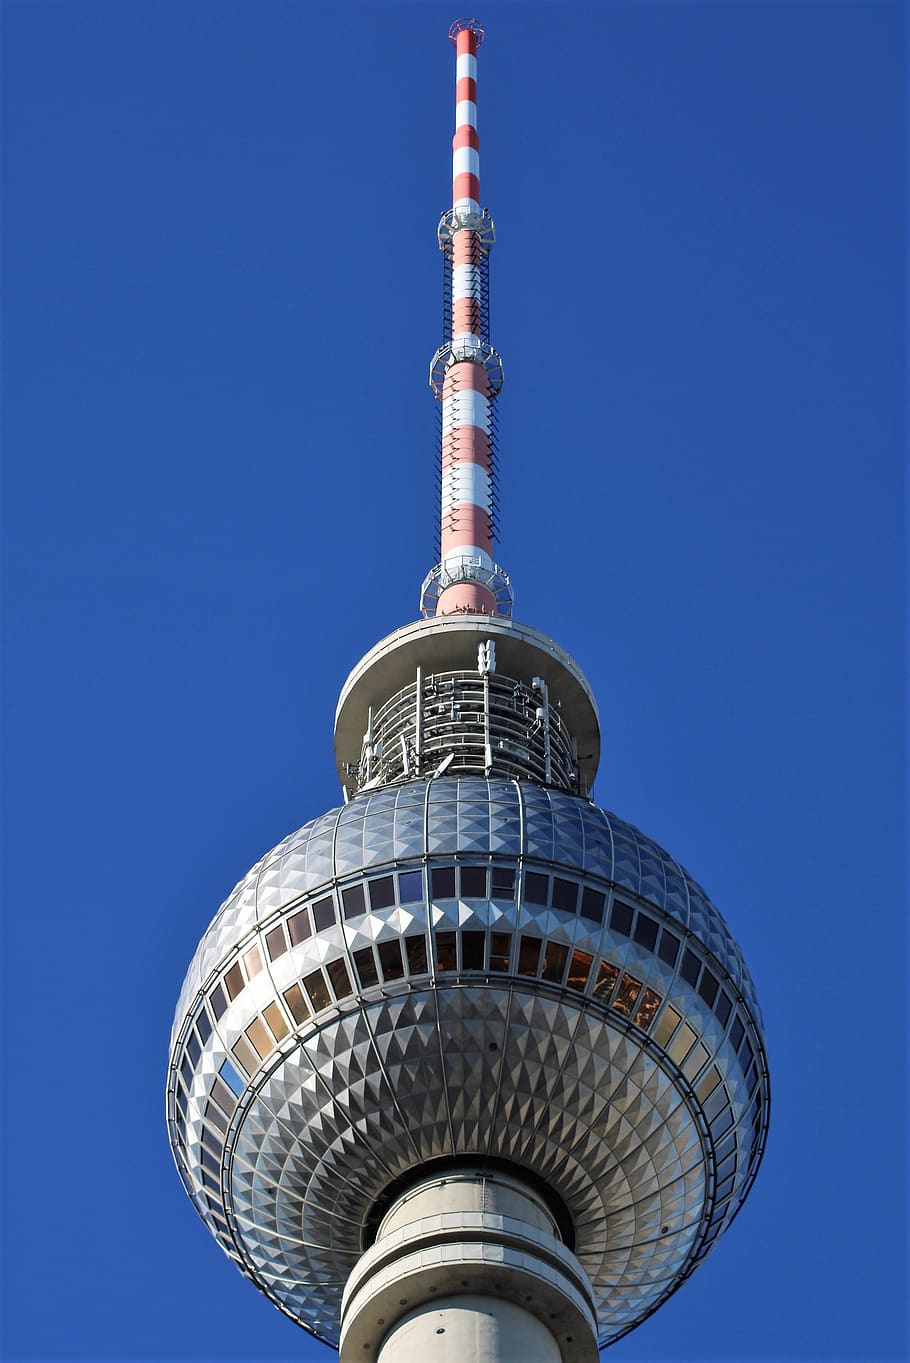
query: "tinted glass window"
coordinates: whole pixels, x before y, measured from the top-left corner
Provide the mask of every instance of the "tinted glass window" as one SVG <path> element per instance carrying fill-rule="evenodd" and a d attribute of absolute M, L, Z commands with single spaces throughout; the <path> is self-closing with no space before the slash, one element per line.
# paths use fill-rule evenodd
<path fill-rule="evenodd" d="M 302 992 L 296 983 L 284 992 L 283 996 L 294 1019 L 298 1023 L 304 1022 L 309 1015 L 309 1010 L 304 1000 Z"/>
<path fill-rule="evenodd" d="M 466 866 L 461 866 L 461 895 L 465 898 L 485 898 L 487 894 L 487 868 L 483 866 Z"/>
<path fill-rule="evenodd" d="M 639 1003 L 635 1016 L 635 1021 L 638 1026 L 645 1030 L 649 1028 L 661 1002 L 661 997 L 650 989 L 646 987 Z"/>
<path fill-rule="evenodd" d="M 688 983 L 693 986 L 695 985 L 701 966 L 699 959 L 692 951 L 687 949 L 684 954 L 680 973 L 683 979 Z"/>
<path fill-rule="evenodd" d="M 227 993 L 232 1000 L 235 999 L 244 987 L 245 983 L 240 963 L 238 961 L 228 970 L 225 976 L 224 982 Z"/>
<path fill-rule="evenodd" d="M 275 961 L 288 950 L 288 945 L 285 937 L 283 925 L 279 925 L 268 933 L 265 938 L 268 954 L 271 960 Z"/>
<path fill-rule="evenodd" d="M 538 905 L 546 906 L 548 902 L 548 896 L 549 878 L 545 875 L 527 871 L 525 878 L 524 896 L 527 902 Z"/>
<path fill-rule="evenodd" d="M 630 934 L 632 923 L 633 911 L 631 907 L 619 900 L 614 900 L 611 912 L 610 926 L 616 931 L 626 936 Z"/>
<path fill-rule="evenodd" d="M 325 897 L 315 902 L 312 909 L 314 923 L 316 931 L 323 931 L 335 925 L 335 913 L 333 897 Z"/>
<path fill-rule="evenodd" d="M 511 945 L 511 935 L 506 933 L 494 933 L 491 936 L 490 961 L 490 970 L 508 973 Z"/>
<path fill-rule="evenodd" d="M 515 872 L 514 867 L 492 866 L 492 893 L 494 897 L 505 897 L 510 898 L 514 897 L 515 881 Z"/>
<path fill-rule="evenodd" d="M 730 1033 L 730 1041 L 734 1049 L 737 1050 L 745 1033 L 745 1029 L 743 1024 L 739 1018 L 735 1018 Z"/>
<path fill-rule="evenodd" d="M 425 937 L 421 934 L 407 937 L 405 941 L 409 973 L 413 975 L 427 973 L 428 968 Z"/>
<path fill-rule="evenodd" d="M 709 1006 L 713 1005 L 719 986 L 719 982 L 706 967 L 698 987 L 698 991 L 700 995 Z"/>
<path fill-rule="evenodd" d="M 210 1101 L 206 1106 L 205 1112 L 206 1120 L 210 1122 L 220 1130 L 222 1134 L 226 1133 L 228 1126 L 227 1118 L 218 1106 L 214 1103 Z"/>
<path fill-rule="evenodd" d="M 310 937 L 311 931 L 308 910 L 303 908 L 290 918 L 287 923 L 288 931 L 292 946 L 298 945 Z"/>
<path fill-rule="evenodd" d="M 400 945 L 398 939 L 394 939 L 378 944 L 378 951 L 384 980 L 389 981 L 400 979 L 404 974 L 404 967 L 402 959 Z"/>
<path fill-rule="evenodd" d="M 421 871 L 401 872 L 398 877 L 399 889 L 399 903 L 404 904 L 419 902 L 423 899 L 423 876 Z"/>
<path fill-rule="evenodd" d="M 627 1016 L 631 1016 L 631 1012 L 642 986 L 642 982 L 624 973 L 611 1006 L 618 1011 Z"/>
<path fill-rule="evenodd" d="M 456 944 L 456 936 L 454 932 L 437 933 L 437 955 L 438 967 L 440 971 L 454 971 L 457 967 Z"/>
<path fill-rule="evenodd" d="M 317 1012 L 328 1006 L 331 1000 L 322 972 L 317 970 L 304 977 L 303 984 L 313 1009 Z"/>
<path fill-rule="evenodd" d="M 243 957 L 247 978 L 251 981 L 262 969 L 262 961 L 258 946 L 253 946 Z"/>
<path fill-rule="evenodd" d="M 240 1036 L 231 1048 L 234 1055 L 239 1064 L 247 1073 L 252 1074 L 258 1066 L 258 1058 L 244 1036 Z"/>
<path fill-rule="evenodd" d="M 339 958 L 328 963 L 326 967 L 337 999 L 341 999 L 348 996 L 352 993 L 352 986 L 345 962 Z"/>
<path fill-rule="evenodd" d="M 520 945 L 518 973 L 528 976 L 536 976 L 540 953 L 541 939 L 536 937 L 523 935 L 520 940 Z"/>
<path fill-rule="evenodd" d="M 203 1009 L 200 1013 L 197 1019 L 196 1026 L 201 1041 L 204 1045 L 211 1034 L 212 1027 L 207 1015 Z"/>
<path fill-rule="evenodd" d="M 342 898 L 343 910 L 345 918 L 349 918 L 363 914 L 365 910 L 364 893 L 362 884 L 355 884 L 342 891 Z"/>
<path fill-rule="evenodd" d="M 580 950 L 573 951 L 566 983 L 569 987 L 581 991 L 585 988 L 593 960 L 591 955 Z"/>
<path fill-rule="evenodd" d="M 633 935 L 635 942 L 649 950 L 653 950 L 657 942 L 658 925 L 655 921 L 639 911 Z"/>
<path fill-rule="evenodd" d="M 455 897 L 455 868 L 451 867 L 433 868 L 431 873 L 432 893 L 434 899 Z"/>
<path fill-rule="evenodd" d="M 365 947 L 354 952 L 354 960 L 361 988 L 366 989 L 378 983 L 378 972 L 371 947 Z"/>
<path fill-rule="evenodd" d="M 550 982 L 561 983 L 568 955 L 568 946 L 548 941 L 545 945 L 544 957 L 541 978 Z"/>
<path fill-rule="evenodd" d="M 277 1003 L 273 1001 L 264 1008 L 263 1012 L 270 1029 L 279 1042 L 288 1034 L 289 1028 Z"/>
<path fill-rule="evenodd" d="M 580 912 L 582 916 L 594 922 L 599 923 L 603 921 L 606 898 L 605 894 L 588 886 L 583 887 Z"/>
<path fill-rule="evenodd" d="M 552 906 L 560 910 L 575 913 L 578 897 L 578 884 L 556 877 L 553 885 Z"/>
<path fill-rule="evenodd" d="M 201 1047 L 197 1037 L 191 1032 L 187 1042 L 187 1053 L 192 1067 L 194 1067 L 201 1053 Z"/>
<path fill-rule="evenodd" d="M 725 1026 L 729 1018 L 732 1008 L 732 1003 L 728 996 L 722 991 L 719 995 L 715 1003 L 714 1010 L 722 1026 Z"/>
<path fill-rule="evenodd" d="M 658 957 L 671 968 L 675 966 L 678 956 L 681 943 L 679 939 L 665 927 L 662 931 L 658 951 Z"/>
<path fill-rule="evenodd" d="M 478 931 L 465 931 L 462 935 L 462 965 L 464 970 L 482 970 L 484 966 L 485 933 Z"/>
<path fill-rule="evenodd" d="M 606 1000 L 612 992 L 619 975 L 618 967 L 607 961 L 601 961 L 597 981 L 594 987 L 594 996 L 602 1001 Z"/>
<path fill-rule="evenodd" d="M 394 880 L 392 875 L 369 881 L 370 906 L 374 911 L 388 908 L 394 905 L 395 899 Z"/>
<path fill-rule="evenodd" d="M 245 1034 L 261 1059 L 265 1058 L 274 1047 L 274 1042 L 263 1021 L 260 1017 L 255 1017 L 245 1030 Z"/>
<path fill-rule="evenodd" d="M 239 1097 L 243 1091 L 244 1085 L 239 1075 L 230 1062 L 226 1060 L 222 1064 L 219 1071 L 219 1076 L 233 1093 L 235 1097 Z M 232 1105 L 228 1110 L 229 1111 L 234 1110 Z"/>
<path fill-rule="evenodd" d="M 216 1076 L 212 1089 L 210 1106 L 214 1103 L 229 1116 L 235 1109 L 237 1096 L 220 1077 Z"/>
<path fill-rule="evenodd" d="M 227 1006 L 227 1000 L 220 984 L 216 984 L 211 991 L 209 998 L 210 1007 L 216 1020 L 221 1018 Z"/>

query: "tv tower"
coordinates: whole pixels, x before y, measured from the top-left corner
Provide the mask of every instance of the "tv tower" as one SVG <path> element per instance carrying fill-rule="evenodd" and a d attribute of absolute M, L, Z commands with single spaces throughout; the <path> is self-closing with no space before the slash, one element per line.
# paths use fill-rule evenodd
<path fill-rule="evenodd" d="M 769 1083 L 760 1011 L 748 970 L 724 920 L 689 874 L 652 840 L 590 799 L 601 746 L 596 702 L 580 667 L 550 637 L 513 619 L 510 578 L 494 560 L 494 406 L 504 375 L 488 331 L 489 264 L 495 229 L 480 197 L 476 80 L 482 27 L 468 18 L 449 30 L 457 52 L 452 204 L 438 224 L 445 286 L 445 336 L 430 365 L 430 384 L 441 405 L 441 554 L 421 588 L 421 617 L 376 644 L 348 675 L 336 709 L 334 749 L 345 802 L 287 837 L 255 866 L 223 903 L 194 955 L 176 1011 L 167 1088 L 167 1123 L 178 1169 L 195 1207 L 227 1255 L 281 1310 L 351 1363 L 467 1363 L 585 1363 L 656 1310 L 704 1260 L 745 1200 L 763 1154 L 769 1115 Z"/>

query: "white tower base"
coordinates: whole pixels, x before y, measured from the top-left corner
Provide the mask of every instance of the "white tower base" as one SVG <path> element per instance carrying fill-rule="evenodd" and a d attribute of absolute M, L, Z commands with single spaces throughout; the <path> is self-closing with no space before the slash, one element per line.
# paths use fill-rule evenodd
<path fill-rule="evenodd" d="M 515 1176 L 467 1166 L 417 1182 L 394 1203 L 380 1225 L 376 1241 L 363 1255 L 347 1283 L 342 1305 L 340 1363 L 596 1363 L 598 1356 L 591 1286 L 579 1262 L 560 1240 L 555 1222 L 543 1199 Z"/>

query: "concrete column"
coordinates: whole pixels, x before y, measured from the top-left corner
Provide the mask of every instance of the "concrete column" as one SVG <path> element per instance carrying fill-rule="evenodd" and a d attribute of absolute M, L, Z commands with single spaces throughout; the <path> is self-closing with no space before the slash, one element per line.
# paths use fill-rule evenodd
<path fill-rule="evenodd" d="M 420 1180 L 398 1198 L 381 1222 L 375 1243 L 364 1254 L 351 1275 L 342 1302 L 340 1363 L 597 1363 L 594 1305 L 589 1281 L 577 1259 L 561 1241 L 556 1224 L 543 1199 L 517 1176 L 467 1165 L 463 1168 Z"/>

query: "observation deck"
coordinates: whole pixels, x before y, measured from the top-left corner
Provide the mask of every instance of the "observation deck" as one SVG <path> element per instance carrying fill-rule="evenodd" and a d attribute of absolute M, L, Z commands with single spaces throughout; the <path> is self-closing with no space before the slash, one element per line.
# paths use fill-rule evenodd
<path fill-rule="evenodd" d="M 335 719 L 335 755 L 339 778 L 349 795 L 393 782 L 445 772 L 527 779 L 585 796 L 591 792 L 600 756 L 600 731 L 596 704 L 586 678 L 574 660 L 545 634 L 507 618 L 465 614 L 430 618 L 409 624 L 378 643 L 355 667 L 342 688 Z"/>

